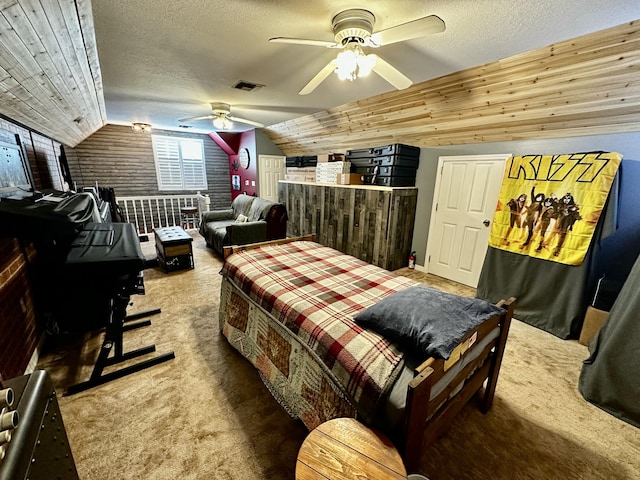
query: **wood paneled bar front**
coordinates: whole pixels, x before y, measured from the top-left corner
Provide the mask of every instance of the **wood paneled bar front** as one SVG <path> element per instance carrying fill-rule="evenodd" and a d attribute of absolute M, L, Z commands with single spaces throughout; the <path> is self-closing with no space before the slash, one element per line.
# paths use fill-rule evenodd
<path fill-rule="evenodd" d="M 413 233 L 418 189 L 414 187 L 396 188 L 367 185 L 341 185 L 286 181 L 280 181 L 278 189 L 279 201 L 286 205 L 289 218 L 287 225 L 287 236 L 315 234 L 318 242 L 388 270 L 395 270 L 406 265 L 410 252 Z"/>

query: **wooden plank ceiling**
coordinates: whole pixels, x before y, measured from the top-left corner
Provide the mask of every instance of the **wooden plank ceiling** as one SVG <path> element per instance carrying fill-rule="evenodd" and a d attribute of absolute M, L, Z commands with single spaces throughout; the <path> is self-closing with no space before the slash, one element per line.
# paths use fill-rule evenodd
<path fill-rule="evenodd" d="M 387 93 L 268 127 L 265 132 L 286 155 L 296 155 L 341 152 L 355 148 L 365 148 L 394 143 L 403 143 L 419 146 L 434 146 L 640 131 L 640 22 L 636 21 L 546 47 L 414 85 L 405 90 Z"/>
<path fill-rule="evenodd" d="M 0 0 L 0 113 L 64 144 L 74 146 L 106 124 L 106 116 L 101 75 L 98 59 L 90 0 Z"/>

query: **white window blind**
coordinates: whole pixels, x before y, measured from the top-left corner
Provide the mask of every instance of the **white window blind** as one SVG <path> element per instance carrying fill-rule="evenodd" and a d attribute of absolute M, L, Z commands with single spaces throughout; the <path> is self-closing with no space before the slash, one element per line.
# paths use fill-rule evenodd
<path fill-rule="evenodd" d="M 153 135 L 152 138 L 159 190 L 207 190 L 207 185 L 203 144 L 202 140 L 198 139 L 175 137 L 166 137 Z"/>

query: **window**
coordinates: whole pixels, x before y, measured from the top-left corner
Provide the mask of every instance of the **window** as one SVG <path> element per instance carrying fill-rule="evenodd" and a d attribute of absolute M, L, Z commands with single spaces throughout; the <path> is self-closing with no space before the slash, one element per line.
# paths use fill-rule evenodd
<path fill-rule="evenodd" d="M 201 139 L 157 136 L 153 134 L 152 139 L 159 191 L 160 190 L 207 190 L 207 184 L 204 155 L 204 147 Z"/>

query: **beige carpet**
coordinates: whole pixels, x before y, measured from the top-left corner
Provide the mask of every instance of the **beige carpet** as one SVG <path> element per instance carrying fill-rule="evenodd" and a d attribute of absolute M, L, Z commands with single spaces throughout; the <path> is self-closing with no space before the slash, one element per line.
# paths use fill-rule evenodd
<path fill-rule="evenodd" d="M 293 478 L 297 451 L 307 433 L 301 423 L 290 418 L 272 398 L 249 363 L 236 353 L 218 333 L 217 314 L 221 260 L 205 247 L 203 239 L 194 232 L 195 269 L 165 274 L 156 268 L 145 271 L 146 296 L 133 296 L 129 314 L 161 306 L 162 314 L 152 317 L 152 326 L 126 333 L 125 351 L 155 343 L 159 353 L 175 350 L 176 359 L 79 394 L 60 397 L 61 409 L 80 476 L 84 480 L 171 479 L 211 479 L 268 480 Z M 493 409 L 484 416 L 472 405 L 465 408 L 448 433 L 423 455 L 422 469 L 432 480 L 459 479 L 640 479 L 640 431 L 585 402 L 577 390 L 577 379 L 588 349 L 572 341 L 564 341 L 517 321 L 513 322 Z M 89 377 L 101 338 L 100 333 L 50 341 L 38 365 L 51 373 L 58 390 Z M 472 290 L 419 272 L 403 270 L 406 275 L 463 294 L 473 294 Z M 153 244 L 144 244 L 145 250 L 153 251 Z"/>

